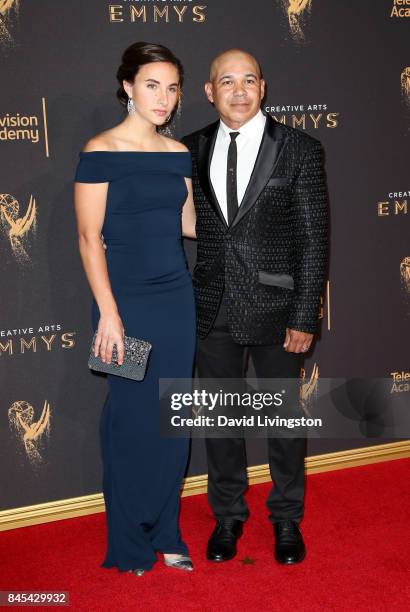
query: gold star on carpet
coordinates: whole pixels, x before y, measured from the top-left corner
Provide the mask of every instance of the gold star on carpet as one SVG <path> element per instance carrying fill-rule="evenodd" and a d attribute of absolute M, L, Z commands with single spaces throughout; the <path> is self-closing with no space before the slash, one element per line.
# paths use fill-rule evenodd
<path fill-rule="evenodd" d="M 244 559 L 240 560 L 241 563 L 245 565 L 250 565 L 255 563 L 255 560 L 247 556 Z"/>

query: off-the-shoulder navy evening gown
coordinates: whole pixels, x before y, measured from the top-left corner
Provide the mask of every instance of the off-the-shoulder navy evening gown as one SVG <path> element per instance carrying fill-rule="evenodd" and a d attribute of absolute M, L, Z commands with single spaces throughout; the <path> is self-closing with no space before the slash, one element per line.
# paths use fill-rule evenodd
<path fill-rule="evenodd" d="M 156 560 L 156 552 L 189 554 L 178 528 L 179 495 L 188 455 L 189 440 L 160 437 L 159 428 L 159 378 L 191 378 L 195 347 L 195 308 L 191 276 L 187 268 L 181 235 L 181 210 L 188 194 L 184 177 L 191 177 L 191 158 L 188 152 L 100 152 L 81 153 L 75 181 L 90 183 L 108 182 L 107 206 L 102 232 L 106 246 L 106 258 L 110 281 L 126 335 L 146 339 L 153 345 L 145 379 L 139 382 L 108 374 L 108 394 L 102 411 L 100 429 L 103 466 L 103 486 L 108 532 L 106 557 L 101 566 L 116 567 L 121 571 L 137 568 L 150 569 Z M 92 309 L 92 329 L 97 330 L 100 312 L 94 299 Z"/>

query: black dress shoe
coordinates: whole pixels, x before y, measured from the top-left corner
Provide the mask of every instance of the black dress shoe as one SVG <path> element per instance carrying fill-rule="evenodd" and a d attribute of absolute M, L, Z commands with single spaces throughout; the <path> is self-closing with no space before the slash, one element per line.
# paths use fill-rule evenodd
<path fill-rule="evenodd" d="M 231 559 L 237 554 L 236 545 L 238 538 L 242 535 L 243 527 L 243 521 L 235 519 L 224 519 L 217 521 L 216 526 L 209 540 L 207 550 L 207 559 L 213 561 L 226 561 Z"/>
<path fill-rule="evenodd" d="M 306 554 L 306 550 L 304 542 L 298 526 L 297 522 L 289 519 L 274 523 L 275 543 L 275 558 L 279 563 L 286 564 L 294 564 L 303 561 Z"/>

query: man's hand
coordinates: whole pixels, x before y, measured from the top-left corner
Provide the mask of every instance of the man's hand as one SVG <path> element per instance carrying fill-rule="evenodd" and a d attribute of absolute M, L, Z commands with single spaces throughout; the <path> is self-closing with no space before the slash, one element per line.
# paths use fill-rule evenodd
<path fill-rule="evenodd" d="M 286 337 L 283 346 L 286 351 L 289 352 L 299 353 L 308 351 L 311 345 L 313 338 L 313 334 L 303 332 L 286 328 Z"/>

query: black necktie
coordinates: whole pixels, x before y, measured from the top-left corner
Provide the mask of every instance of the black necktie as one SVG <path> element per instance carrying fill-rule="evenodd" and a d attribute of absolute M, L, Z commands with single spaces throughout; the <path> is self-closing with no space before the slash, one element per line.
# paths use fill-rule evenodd
<path fill-rule="evenodd" d="M 238 208 L 237 183 L 237 150 L 236 139 L 240 132 L 230 132 L 231 141 L 228 148 L 227 167 L 227 203 L 228 225 L 230 225 L 236 215 Z"/>

